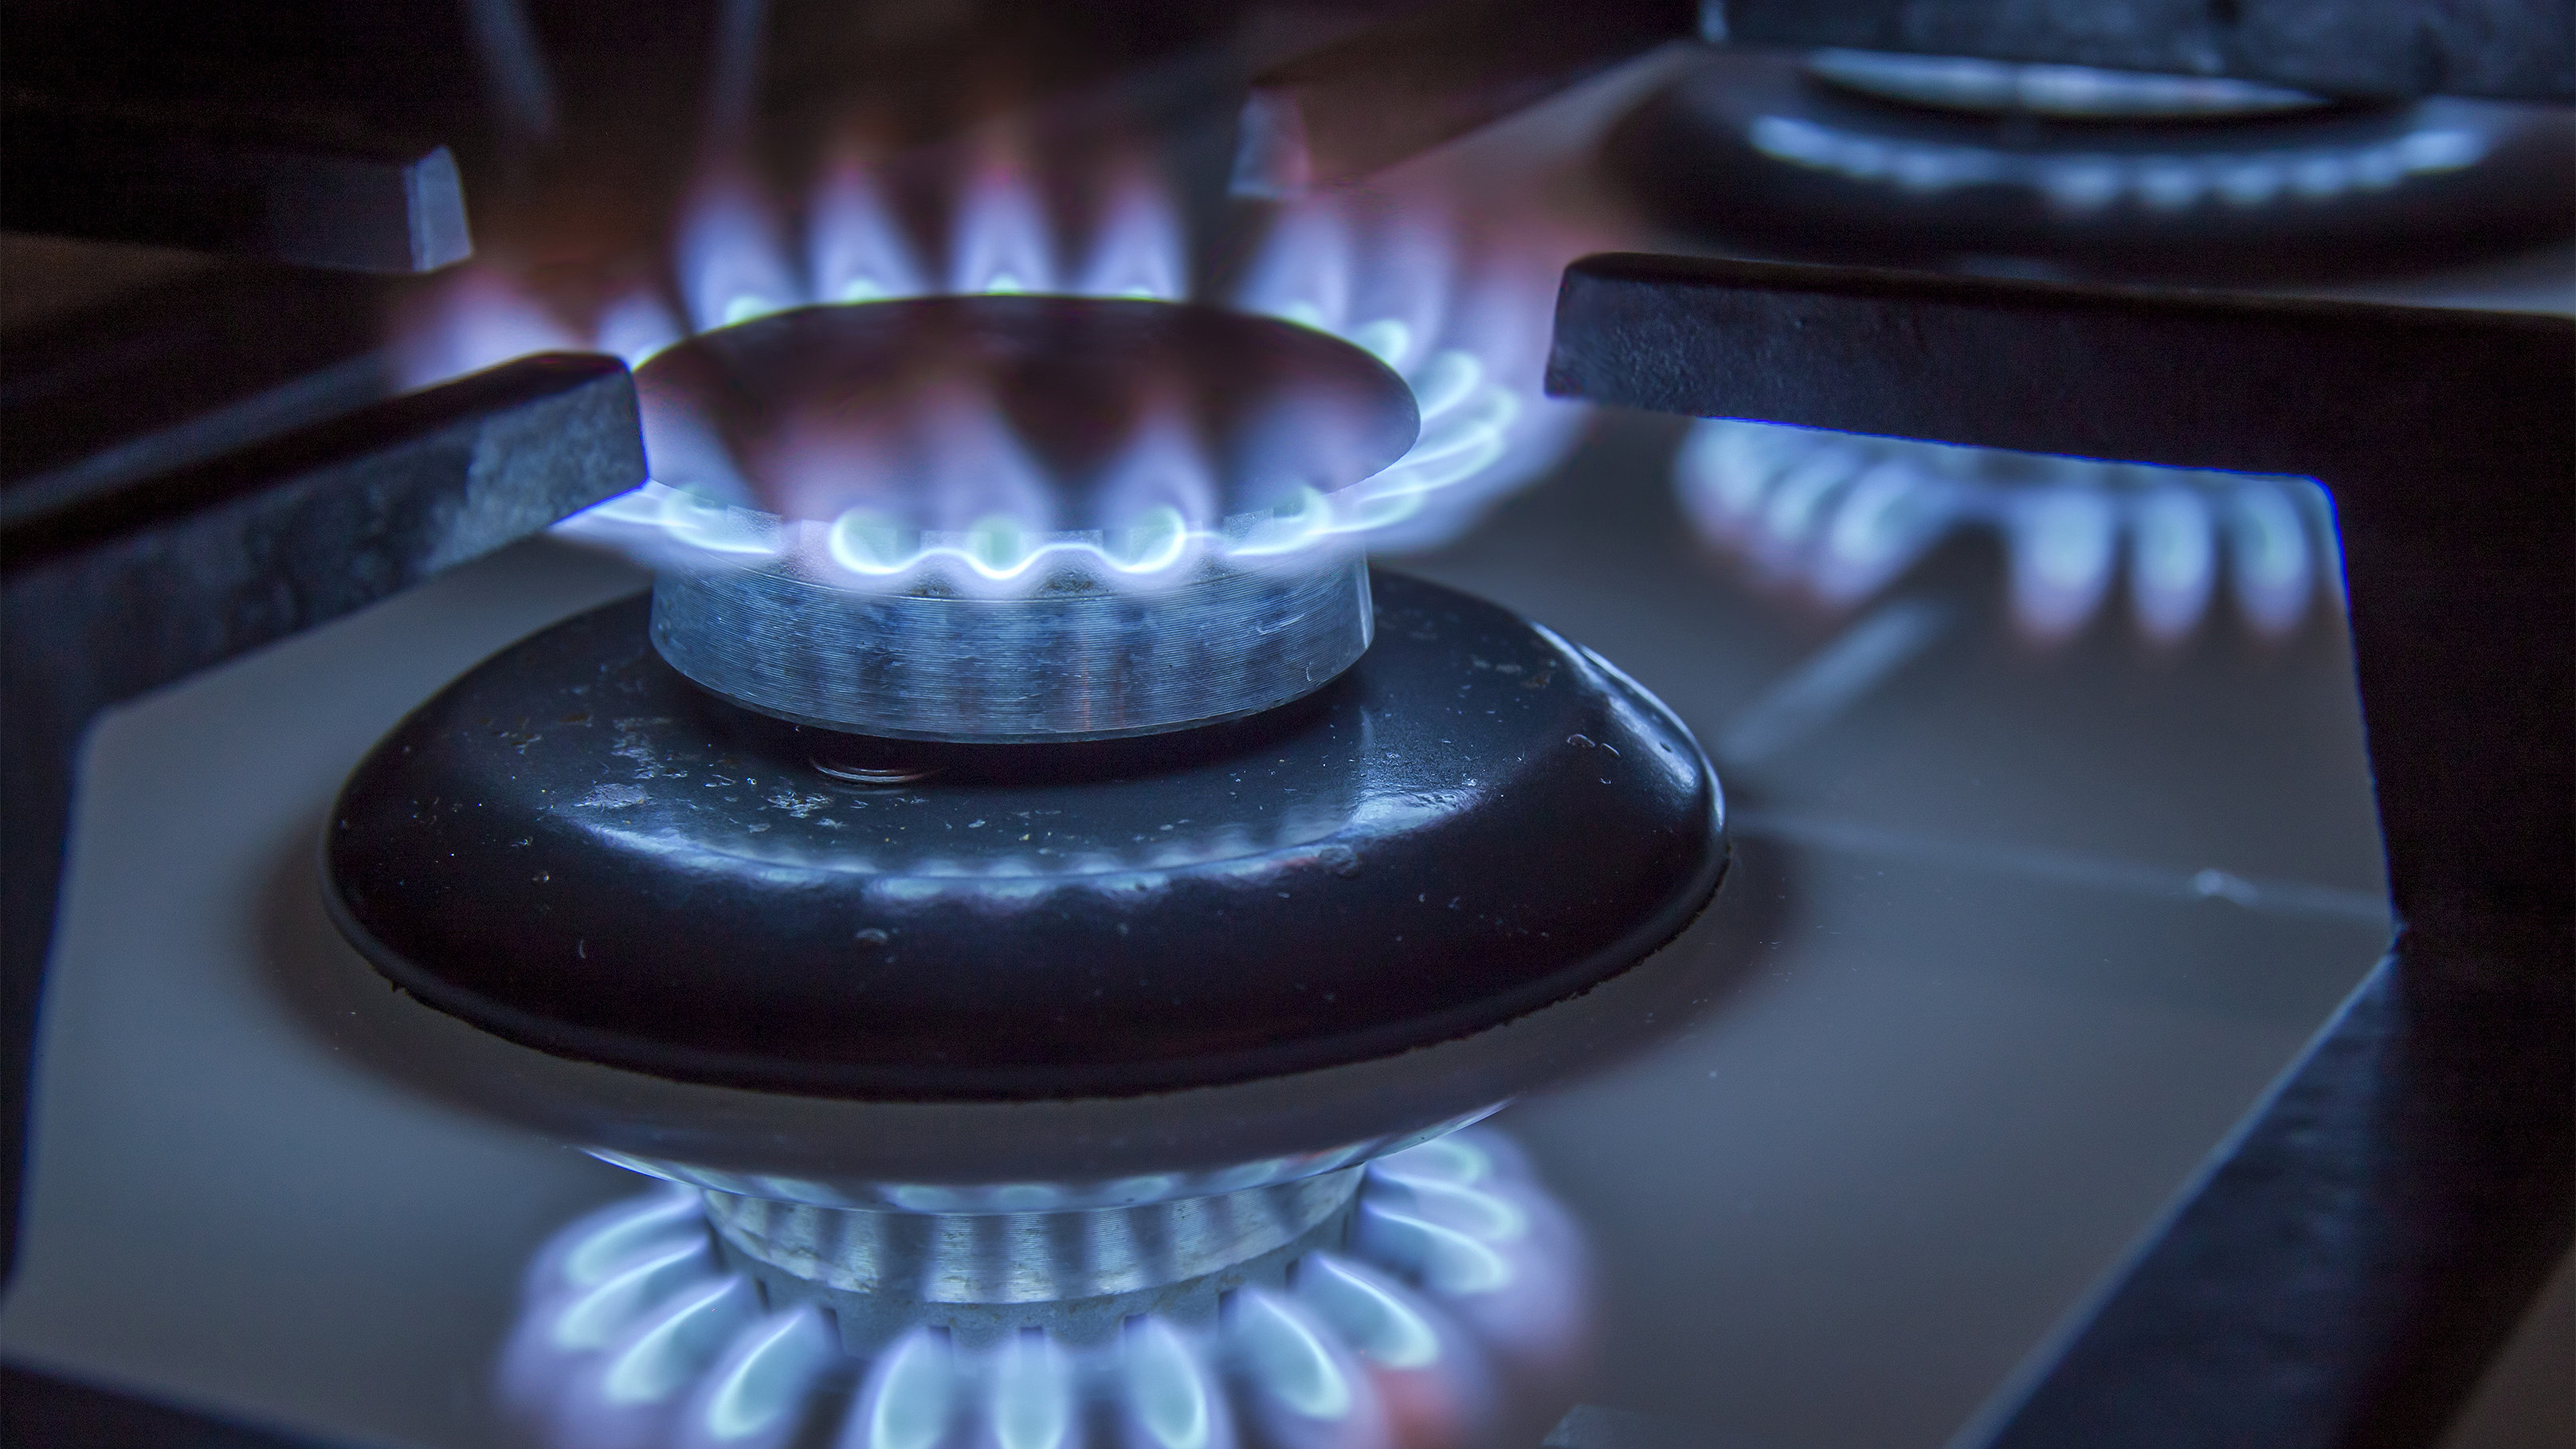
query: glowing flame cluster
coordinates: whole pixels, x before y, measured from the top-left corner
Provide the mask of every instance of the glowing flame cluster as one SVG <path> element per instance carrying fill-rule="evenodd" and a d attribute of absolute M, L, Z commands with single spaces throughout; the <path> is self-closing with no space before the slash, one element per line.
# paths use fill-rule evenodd
<path fill-rule="evenodd" d="M 1048 490 L 988 398 L 958 397 L 941 425 L 955 447 L 946 467 L 991 504 L 974 517 L 930 526 L 861 508 L 820 520 L 787 520 L 699 490 L 651 483 L 567 521 L 563 529 L 667 567 L 758 566 L 781 560 L 824 581 L 854 588 L 894 588 L 928 571 L 981 592 L 1038 582 L 1065 565 L 1110 582 L 1181 577 L 1202 560 L 1271 558 L 1329 546 L 1420 547 L 1446 539 L 1487 499 L 1549 467 L 1571 442 L 1578 408 L 1540 395 L 1561 245 L 1532 244 L 1507 224 L 1461 225 L 1447 197 L 1322 194 L 1287 207 L 1271 224 L 1232 296 L 1194 298 L 1190 242 L 1170 194 L 1139 167 L 1118 173 L 1079 236 L 1052 217 L 1033 176 L 999 147 L 960 179 L 944 241 L 923 245 L 902 222 L 876 174 L 857 162 L 828 166 L 792 228 L 752 185 L 728 175 L 701 184 L 675 231 L 670 285 L 636 285 L 576 320 L 498 264 L 467 268 L 400 339 L 407 381 L 419 386 L 540 350 L 607 350 L 637 365 L 687 337 L 795 308 L 947 294 L 1048 294 L 1217 303 L 1326 331 L 1373 352 L 1412 386 L 1423 421 L 1419 440 L 1400 461 L 1355 486 L 1305 495 L 1253 518 L 1214 517 L 1210 463 L 1169 429 L 1143 428 L 1124 467 L 1130 492 L 1160 497 L 1119 529 L 1059 532 L 1035 503 Z"/>
<path fill-rule="evenodd" d="M 566 1228 L 539 1252 L 499 1375 L 502 1406 L 534 1440 L 555 1449 L 756 1449 L 825 1441 L 846 1449 L 1230 1449 L 1249 1440 L 1294 1449 L 1422 1449 L 1463 1444 L 1487 1428 L 1511 1385 L 1562 1379 L 1583 1345 L 1584 1255 L 1570 1218 L 1538 1185 L 1509 1139 L 1472 1128 L 1372 1164 L 1347 1252 L 1307 1254 L 1284 1289 L 1236 1288 L 1212 1325 L 1139 1314 L 1107 1346 L 1071 1347 L 1033 1329 L 980 1349 L 956 1345 L 944 1331 L 915 1329 L 864 1362 L 845 1353 L 825 1313 L 809 1305 L 767 1311 L 750 1280 L 722 1270 L 695 1193 L 670 1189 L 605 1209 Z"/>
<path fill-rule="evenodd" d="M 2196 631 L 2213 606 L 2222 578 L 2243 622 L 2261 638 L 2286 638 L 2302 625 L 2321 590 L 2340 589 L 2341 568 L 2329 503 L 2313 481 L 2004 452 L 1720 419 L 1696 424 L 1675 462 L 1683 510 L 1707 539 L 1831 607 L 1851 606 L 1877 594 L 1956 530 L 1988 529 L 2000 536 L 2008 552 L 2014 619 L 2026 634 L 2044 642 L 2071 637 L 2102 610 L 2125 563 L 2132 617 L 2150 641 L 2176 644 Z"/>

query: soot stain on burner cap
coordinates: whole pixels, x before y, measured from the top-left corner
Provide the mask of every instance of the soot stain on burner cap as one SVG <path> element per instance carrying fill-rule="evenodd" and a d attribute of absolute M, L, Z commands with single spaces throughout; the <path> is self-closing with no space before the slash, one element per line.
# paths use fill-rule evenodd
<path fill-rule="evenodd" d="M 1678 933 L 1709 902 L 1727 858 L 1716 781 L 1695 743 L 1657 702 L 1557 637 L 1485 603 L 1401 576 L 1377 576 L 1380 641 L 1348 674 L 1295 707 L 1181 735 L 1039 747 L 871 741 L 759 718 L 706 698 L 641 645 L 643 602 L 633 599 L 559 625 L 488 661 L 407 719 L 351 777 L 329 836 L 329 880 L 341 927 L 382 972 L 431 1006 L 540 1050 L 671 1078 L 866 1100 L 1014 1100 L 1157 1093 L 1374 1059 L 1496 1026 L 1620 974 Z M 483 714 L 558 713 L 575 687 L 615 700 L 596 720 L 507 753 L 468 726 Z M 936 773 L 883 787 L 836 780 L 817 759 Z M 476 802 L 466 811 L 422 809 L 430 799 Z"/>

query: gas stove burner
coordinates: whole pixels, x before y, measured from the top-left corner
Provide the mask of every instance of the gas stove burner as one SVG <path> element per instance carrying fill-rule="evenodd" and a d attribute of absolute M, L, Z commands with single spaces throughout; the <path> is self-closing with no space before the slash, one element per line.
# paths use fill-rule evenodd
<path fill-rule="evenodd" d="M 1584 1252 L 1570 1218 L 1533 1177 L 1510 1141 L 1489 1129 L 1471 1129 L 1372 1163 L 1329 1234 L 1193 1300 L 1156 1304 L 1116 1322 L 898 1330 L 857 1343 L 810 1294 L 745 1267 L 724 1223 L 692 1192 L 663 1192 L 612 1206 L 565 1228 L 535 1258 L 499 1379 L 503 1404 L 530 1438 L 553 1449 L 807 1443 L 835 1428 L 848 1449 L 903 1449 L 968 1439 L 1032 1449 L 1091 1444 L 1173 1449 L 1251 1441 L 1374 1449 L 1426 1449 L 1472 1441 L 1513 1393 L 1559 1382 L 1587 1336 Z M 959 1237 L 995 1241 L 1014 1230 L 1012 1220 L 941 1219 Z"/>
<path fill-rule="evenodd" d="M 1805 62 L 1809 74 L 1854 92 L 1888 101 L 1982 115 L 2026 114 L 2064 120 L 2127 121 L 2234 120 L 2316 109 L 2331 103 L 2310 93 L 2229 78 L 2154 74 L 2070 65 L 2017 63 L 1977 58 L 1829 49 L 1812 53 Z"/>
<path fill-rule="evenodd" d="M 1194 235 L 1182 197 L 1131 157 L 1034 172 L 1007 133 L 985 131 L 946 199 L 944 223 L 924 231 L 892 198 L 918 192 L 924 176 L 833 150 L 793 206 L 777 206 L 727 162 L 701 171 L 677 219 L 669 277 L 527 266 L 500 255 L 456 268 L 402 306 L 393 356 L 406 385 L 428 385 L 536 352 L 605 350 L 639 367 L 692 336 L 745 328 L 772 314 L 818 306 L 860 309 L 931 295 L 1048 298 L 1055 304 L 1150 299 L 1281 319 L 1360 347 L 1404 379 L 1418 403 L 1420 436 L 1401 459 L 1363 482 L 1227 531 L 1221 506 L 1235 481 L 1200 476 L 1199 440 L 1156 407 L 1130 461 L 1139 474 L 1187 474 L 1182 531 L 1134 514 L 1136 488 L 1121 491 L 1120 537 L 1023 514 L 1026 449 L 971 390 L 935 400 L 949 422 L 939 450 L 966 501 L 1009 494 L 1012 508 L 914 525 L 945 537 L 921 540 L 899 516 L 854 518 L 835 558 L 826 539 L 809 556 L 884 589 L 917 563 L 982 596 L 1040 584 L 1062 563 L 1143 584 L 1198 556 L 1276 559 L 1311 548 L 1425 549 L 1452 539 L 1501 493 L 1544 474 L 1572 444 L 1584 409 L 1543 395 L 1551 310 L 1564 260 L 1599 243 L 1591 228 L 1478 185 L 1471 204 L 1453 177 L 1415 175 L 1396 193 L 1322 189 L 1259 217 L 1231 216 L 1221 234 Z M 558 532 L 681 568 L 733 568 L 778 554 L 777 516 L 734 484 L 732 460 L 719 458 L 710 494 L 653 484 L 558 524 Z M 1145 400 L 1161 403 L 1222 378 L 1248 348 L 1235 345 L 1176 384 L 1116 359 L 1104 371 L 1154 382 Z M 1098 479 L 1044 479 L 1037 502 Z M 1340 430 L 1338 422 L 1289 450 L 1316 446 Z M 719 451 L 725 439 L 710 425 L 699 439 Z M 1065 207 L 1077 192 L 1100 205 Z"/>
<path fill-rule="evenodd" d="M 486 661 L 412 714 L 351 776 L 325 845 L 330 908 L 362 955 L 318 981 L 320 1017 L 366 1058 L 427 1090 L 570 1140 L 604 1159 L 701 1189 L 726 1261 L 774 1304 L 815 1304 L 854 1353 L 933 1327 L 963 1345 L 1038 1330 L 1074 1345 L 1111 1341 L 1140 1317 L 1193 1321 L 1367 1228 L 1362 1166 L 1449 1133 L 1535 1085 L 1664 1032 L 1707 994 L 1706 954 L 1667 947 L 1709 904 L 1727 863 L 1719 790 L 1705 756 L 1666 709 L 1600 658 L 1488 604 L 1400 575 L 1373 581 L 1374 644 L 1337 680 L 1300 701 L 1229 723 L 1135 739 L 995 746 L 868 738 L 775 720 L 696 687 L 652 650 L 641 596 L 559 624 Z"/>
<path fill-rule="evenodd" d="M 2018 453 L 1731 420 L 1698 422 L 1675 460 L 1682 508 L 1706 539 L 1832 608 L 1855 606 L 1890 586 L 1943 540 L 1963 530 L 1991 530 L 2008 553 L 2014 618 L 2025 633 L 2046 642 L 2073 635 L 2099 612 L 2125 559 L 2132 615 L 2151 642 L 2177 644 L 2199 628 L 2224 584 L 2245 624 L 2259 637 L 2284 638 L 2299 629 L 2321 592 L 2340 588 L 2341 573 L 2333 521 L 2322 491 L 2312 481 Z"/>
<path fill-rule="evenodd" d="M 674 561 L 655 588 L 653 644 L 676 669 L 727 699 L 784 719 L 886 737 L 988 741 L 1103 738 L 1202 724 L 1271 708 L 1323 686 L 1356 659 L 1370 640 L 1366 575 L 1354 549 L 1321 542 L 1339 494 L 1403 457 L 1419 429 L 1414 397 L 1402 379 L 1362 348 L 1276 320 L 1184 304 L 1089 298 L 977 296 L 796 309 L 704 334 L 658 355 L 637 372 L 657 481 L 696 502 L 698 539 L 732 540 L 736 566 Z"/>
<path fill-rule="evenodd" d="M 1928 262 L 2179 278 L 2313 275 L 2420 267 L 2425 257 L 2509 250 L 2563 237 L 2576 210 L 2576 123 L 2548 108 L 2436 98 L 2405 106 L 2345 103 L 2237 81 L 1828 50 L 1802 60 L 1742 55 L 1713 58 L 1646 103 L 1613 132 L 1606 155 L 1633 192 L 1668 223 L 1783 256 L 1916 265 Z"/>

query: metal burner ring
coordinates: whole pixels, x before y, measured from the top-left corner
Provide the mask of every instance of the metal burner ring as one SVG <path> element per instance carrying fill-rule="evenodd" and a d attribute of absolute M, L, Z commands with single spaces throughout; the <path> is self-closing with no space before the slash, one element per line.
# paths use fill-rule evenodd
<path fill-rule="evenodd" d="M 968 1214 L 839 1209 L 708 1191 L 705 1210 L 727 1261 L 762 1284 L 770 1303 L 814 1302 L 832 1310 L 848 1350 L 869 1353 L 909 1329 L 929 1325 L 946 1328 L 963 1344 L 984 1344 L 1026 1328 L 1046 1328 L 1068 1344 L 1107 1341 L 1131 1315 L 1151 1312 L 1191 1319 L 1212 1317 L 1223 1292 L 1260 1277 L 1279 1278 L 1290 1262 L 1317 1248 L 1340 1248 L 1363 1168 L 1354 1166 L 1318 1176 L 1209 1196 L 1119 1208 Z"/>
<path fill-rule="evenodd" d="M 1223 721 L 1285 704 L 1325 685 L 1356 661 L 1372 641 L 1372 612 L 1365 563 L 1343 554 L 1260 569 L 1211 564 L 1190 581 L 1143 594 L 1106 586 L 1013 598 L 869 594 L 768 570 L 663 575 L 653 590 L 651 640 L 664 659 L 697 684 L 746 707 L 802 724 L 891 738 L 1009 742 L 1113 738 Z"/>
<path fill-rule="evenodd" d="M 707 333 L 654 358 L 636 374 L 652 466 L 678 516 L 729 541 L 709 557 L 676 553 L 655 587 L 651 641 L 672 667 L 720 697 L 801 724 L 882 737 L 985 743 L 1100 739 L 1191 727 L 1270 709 L 1322 687 L 1369 647 L 1372 620 L 1365 568 L 1337 524 L 1337 496 L 1401 459 L 1420 433 L 1419 411 L 1406 382 L 1363 348 L 1285 322 L 1192 305 L 1097 298 L 976 296 L 799 309 Z"/>

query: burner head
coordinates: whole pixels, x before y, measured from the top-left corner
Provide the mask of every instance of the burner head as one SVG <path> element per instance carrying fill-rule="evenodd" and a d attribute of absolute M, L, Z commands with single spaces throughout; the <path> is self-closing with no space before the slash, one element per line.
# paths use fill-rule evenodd
<path fill-rule="evenodd" d="M 1287 564 L 1198 567 L 1150 592 L 1104 583 L 1078 584 L 1015 597 L 980 598 L 949 591 L 871 594 L 771 570 L 663 575 L 652 592 L 651 640 L 664 661 L 725 699 L 782 720 L 892 739 L 1006 744 L 1111 739 L 1221 723 L 1288 703 L 1328 683 L 1359 658 L 1372 639 L 1366 564 L 1348 552 L 1318 550 Z"/>
<path fill-rule="evenodd" d="M 1368 647 L 1366 572 L 1334 528 L 1334 496 L 1397 461 L 1414 442 L 1419 416 L 1405 382 L 1363 349 L 1283 322 L 1192 305 L 1063 297 L 972 296 L 797 309 L 705 334 L 655 357 L 636 374 L 657 482 L 685 494 L 683 525 L 742 565 L 672 567 L 655 590 L 653 644 L 676 669 L 725 698 L 782 719 L 887 737 L 995 742 L 1116 737 L 1198 725 L 1271 708 L 1326 684 Z"/>

